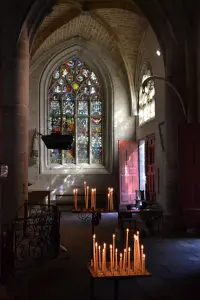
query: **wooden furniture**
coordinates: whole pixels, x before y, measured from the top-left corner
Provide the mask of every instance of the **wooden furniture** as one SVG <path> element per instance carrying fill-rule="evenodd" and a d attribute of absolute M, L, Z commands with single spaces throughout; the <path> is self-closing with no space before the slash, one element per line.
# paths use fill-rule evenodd
<path fill-rule="evenodd" d="M 134 226 L 135 231 L 137 228 L 137 220 L 136 216 L 139 216 L 140 220 L 142 220 L 146 225 L 150 232 L 153 233 L 154 226 L 155 222 L 157 226 L 157 232 L 160 232 L 160 229 L 163 218 L 163 213 L 161 209 L 145 209 L 143 210 L 129 210 L 122 212 L 118 212 L 118 225 L 121 230 L 124 230 L 124 226 L 127 222 L 134 223 L 135 226 Z M 133 228 L 133 227 L 127 226 L 125 227 Z"/>

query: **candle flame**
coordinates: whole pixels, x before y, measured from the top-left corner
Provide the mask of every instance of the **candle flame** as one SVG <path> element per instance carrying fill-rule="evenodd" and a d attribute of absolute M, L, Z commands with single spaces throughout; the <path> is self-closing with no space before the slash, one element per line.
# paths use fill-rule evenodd
<path fill-rule="evenodd" d="M 146 255 L 144 254 L 143 254 L 143 255 L 144 260 Z"/>
<path fill-rule="evenodd" d="M 120 253 L 120 258 L 122 258 L 122 253 Z"/>
<path fill-rule="evenodd" d="M 115 234 L 113 234 L 113 238 L 115 238 Z"/>
<path fill-rule="evenodd" d="M 99 246 L 99 251 L 101 248 L 101 246 Z"/>
<path fill-rule="evenodd" d="M 144 246 L 142 244 L 141 247 L 142 251 L 144 248 Z"/>
<path fill-rule="evenodd" d="M 84 182 L 84 185 L 86 185 L 86 182 Z"/>
<path fill-rule="evenodd" d="M 129 232 L 129 229 L 127 227 L 126 231 Z"/>
<path fill-rule="evenodd" d="M 89 189 L 89 186 L 87 186 L 87 189 Z"/>
<path fill-rule="evenodd" d="M 139 231 L 137 231 L 137 235 L 139 235 Z"/>
<path fill-rule="evenodd" d="M 106 243 L 104 243 L 104 248 L 106 248 Z"/>
<path fill-rule="evenodd" d="M 126 249 L 124 249 L 124 252 L 126 252 Z"/>
<path fill-rule="evenodd" d="M 115 249 L 116 254 L 118 251 L 118 249 Z"/>
<path fill-rule="evenodd" d="M 96 242 L 95 244 L 97 248 L 98 244 L 98 243 Z"/>
<path fill-rule="evenodd" d="M 130 246 L 128 249 L 129 253 L 131 250 Z"/>
<path fill-rule="evenodd" d="M 112 245 L 110 245 L 111 250 L 112 249 Z"/>
<path fill-rule="evenodd" d="M 96 237 L 95 233 L 93 236 L 93 239 L 97 238 Z"/>

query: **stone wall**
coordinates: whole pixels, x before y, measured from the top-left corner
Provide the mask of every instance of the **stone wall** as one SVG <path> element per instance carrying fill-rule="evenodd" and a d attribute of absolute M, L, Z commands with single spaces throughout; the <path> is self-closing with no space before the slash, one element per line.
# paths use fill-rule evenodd
<path fill-rule="evenodd" d="M 155 108 L 156 112 L 156 116 L 154 120 L 148 122 L 141 126 L 137 126 L 136 130 L 137 136 L 137 140 L 144 139 L 147 135 L 155 134 L 156 142 L 155 162 L 156 164 L 156 198 L 162 206 L 165 201 L 165 182 L 164 178 L 165 170 L 165 154 L 162 150 L 160 137 L 159 130 L 159 124 L 165 121 L 165 84 L 161 81 L 155 80 L 156 96 L 156 104 Z M 138 57 L 138 61 L 136 73 L 136 81 L 137 83 L 140 76 L 140 72 L 142 67 L 145 62 L 149 63 L 152 69 L 153 75 L 157 75 L 165 77 L 164 65 L 163 61 L 163 57 L 156 54 L 157 49 L 159 49 L 159 44 L 153 31 L 149 26 L 141 44 Z M 161 132 L 164 139 L 164 125 L 161 125 Z M 159 173 L 159 178 L 157 177 Z M 157 185 L 159 181 L 159 186 Z"/>

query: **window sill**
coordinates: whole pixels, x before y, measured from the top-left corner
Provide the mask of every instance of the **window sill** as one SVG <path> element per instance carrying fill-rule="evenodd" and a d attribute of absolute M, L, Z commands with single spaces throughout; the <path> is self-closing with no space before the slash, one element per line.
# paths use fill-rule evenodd
<path fill-rule="evenodd" d="M 106 168 L 104 166 L 100 165 L 94 165 L 82 164 L 78 166 L 73 164 L 71 166 L 70 164 L 66 166 L 55 165 L 51 164 L 53 165 L 47 167 L 43 170 L 42 174 L 89 174 L 87 175 L 93 174 L 97 174 L 95 175 L 102 174 L 110 174 Z"/>

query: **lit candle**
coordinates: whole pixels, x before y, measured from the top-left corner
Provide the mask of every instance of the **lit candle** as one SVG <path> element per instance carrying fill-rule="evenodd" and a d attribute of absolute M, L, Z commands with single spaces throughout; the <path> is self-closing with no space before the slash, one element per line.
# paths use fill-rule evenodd
<path fill-rule="evenodd" d="M 99 246 L 99 268 L 101 271 L 101 246 Z"/>
<path fill-rule="evenodd" d="M 126 249 L 124 249 L 124 253 L 123 264 L 123 269 L 125 272 L 126 268 Z"/>
<path fill-rule="evenodd" d="M 89 186 L 87 186 L 86 193 L 86 208 L 88 211 L 88 204 L 89 200 L 88 202 L 89 198 Z"/>
<path fill-rule="evenodd" d="M 96 261 L 96 273 L 98 273 L 98 244 L 96 241 L 95 247 Z"/>
<path fill-rule="evenodd" d="M 143 252 L 144 248 L 142 244 L 141 247 L 141 269 L 143 273 Z"/>
<path fill-rule="evenodd" d="M 127 227 L 126 232 L 126 251 L 128 254 L 128 242 L 129 234 L 129 230 Z"/>
<path fill-rule="evenodd" d="M 76 199 L 75 195 L 76 191 L 77 190 L 73 189 L 74 199 L 74 207 L 76 210 Z"/>
<path fill-rule="evenodd" d="M 111 211 L 113 211 L 113 188 L 110 189 L 111 193 Z"/>
<path fill-rule="evenodd" d="M 108 211 L 110 211 L 110 194 L 108 192 Z"/>
<path fill-rule="evenodd" d="M 96 211 L 96 187 L 94 190 L 94 208 Z"/>
<path fill-rule="evenodd" d="M 95 247 L 95 239 L 96 237 L 94 233 L 93 238 L 93 257 L 94 271 L 96 271 L 96 260 Z"/>
<path fill-rule="evenodd" d="M 91 189 L 91 208 L 92 210 L 94 206 L 93 199 L 93 189 Z"/>
<path fill-rule="evenodd" d="M 87 196 L 86 183 L 85 181 L 84 183 L 84 188 L 85 202 L 85 206 L 87 209 L 87 199 L 86 201 Z"/>
<path fill-rule="evenodd" d="M 130 252 L 131 250 L 129 246 L 128 251 L 128 276 L 130 273 Z"/>
<path fill-rule="evenodd" d="M 102 249 L 102 272 L 104 272 L 105 268 L 105 249 Z"/>
<path fill-rule="evenodd" d="M 144 274 L 145 272 L 145 259 L 146 257 L 144 253 L 143 256 L 143 265 L 142 263 L 143 267 L 142 273 Z"/>
<path fill-rule="evenodd" d="M 111 275 L 113 272 L 113 258 L 112 245 L 110 245 L 110 265 Z"/>
<path fill-rule="evenodd" d="M 114 263 L 115 257 L 115 234 L 113 234 L 113 268 L 115 263 L 115 261 Z"/>
<path fill-rule="evenodd" d="M 76 210 L 78 208 L 77 204 L 78 200 L 77 202 L 77 197 L 78 189 L 76 189 Z"/>
<path fill-rule="evenodd" d="M 104 257 L 105 255 L 104 264 L 104 272 L 106 272 L 106 243 L 104 243 Z"/>
<path fill-rule="evenodd" d="M 120 253 L 120 275 L 122 272 L 122 253 Z"/>
<path fill-rule="evenodd" d="M 139 231 L 137 231 L 137 254 L 138 258 L 137 256 L 138 262 L 138 271 L 141 271 L 141 259 L 142 261 L 141 257 L 140 253 L 141 255 L 140 248 L 140 244 L 139 235 Z"/>
<path fill-rule="evenodd" d="M 118 268 L 118 264 L 117 255 L 118 249 L 115 249 L 115 268 L 116 272 Z"/>
<path fill-rule="evenodd" d="M 137 256 L 136 249 L 137 251 L 136 241 L 137 237 L 134 233 L 134 253 L 133 254 L 134 260 L 133 264 L 134 262 L 133 269 L 134 273 L 137 273 Z"/>

